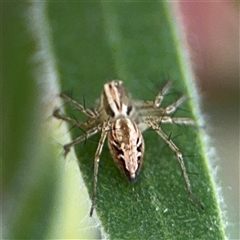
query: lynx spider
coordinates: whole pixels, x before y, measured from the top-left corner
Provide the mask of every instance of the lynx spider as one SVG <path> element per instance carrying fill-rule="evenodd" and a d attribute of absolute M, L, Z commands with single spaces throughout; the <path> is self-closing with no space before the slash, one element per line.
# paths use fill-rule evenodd
<path fill-rule="evenodd" d="M 85 134 L 78 137 L 64 146 L 64 155 L 66 156 L 72 147 L 96 134 L 96 133 L 101 132 L 100 138 L 94 159 L 94 185 L 90 215 L 91 217 L 96 203 L 97 189 L 97 178 L 101 152 L 106 138 L 108 134 L 108 145 L 113 158 L 119 168 L 127 177 L 130 181 L 135 180 L 142 166 L 144 150 L 144 142 L 142 132 L 148 128 L 152 128 L 166 143 L 175 154 L 180 165 L 188 193 L 193 202 L 201 209 L 204 209 L 202 203 L 194 196 L 187 173 L 182 154 L 178 148 L 168 136 L 161 129 L 160 124 L 180 124 L 197 126 L 193 120 L 189 118 L 175 117 L 171 117 L 170 114 L 174 113 L 178 107 L 186 100 L 186 96 L 184 95 L 167 107 L 161 108 L 162 101 L 172 85 L 171 81 L 167 83 L 156 97 L 154 101 L 149 101 L 133 100 L 124 87 L 122 81 L 118 80 L 114 80 L 104 85 L 101 96 L 96 102 L 96 108 L 92 110 L 80 104 L 65 94 L 61 92 L 60 97 L 85 114 L 89 119 L 85 122 L 80 122 L 72 118 L 63 115 L 59 109 L 54 109 L 53 116 L 59 119 L 63 120 L 86 130 Z"/>

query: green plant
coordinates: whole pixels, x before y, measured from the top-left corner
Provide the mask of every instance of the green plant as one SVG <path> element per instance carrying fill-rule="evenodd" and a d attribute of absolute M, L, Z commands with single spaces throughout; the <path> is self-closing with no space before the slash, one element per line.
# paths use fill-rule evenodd
<path fill-rule="evenodd" d="M 13 192 L 19 203 L 14 207 L 18 210 L 15 215 L 7 213 L 7 224 L 14 220 L 7 230 L 10 237 L 20 238 L 33 237 L 46 238 L 89 238 L 78 231 L 80 219 L 76 213 L 83 211 L 86 220 L 90 208 L 76 204 L 80 192 L 76 193 L 71 190 L 74 185 L 76 192 L 81 188 L 73 182 L 79 181 L 77 164 L 69 159 L 67 164 L 72 170 L 64 170 L 65 161 L 58 156 L 62 148 L 56 144 L 51 137 L 53 133 L 58 131 L 57 127 L 59 123 L 55 120 L 55 128 L 50 123 L 53 118 L 45 119 L 47 111 L 50 116 L 53 109 L 60 102 L 50 102 L 58 97 L 48 97 L 64 90 L 73 91 L 73 96 L 81 102 L 83 95 L 87 106 L 93 106 L 95 100 L 99 95 L 104 83 L 112 79 L 122 79 L 129 90 L 135 98 L 150 100 L 157 94 L 163 81 L 169 79 L 174 80 L 173 94 L 168 96 L 165 103 L 170 103 L 179 93 L 186 92 L 190 98 L 184 105 L 185 111 L 178 111 L 176 115 L 194 118 L 197 122 L 202 123 L 202 118 L 199 110 L 198 99 L 191 70 L 186 47 L 181 37 L 181 29 L 172 5 L 167 2 L 49 2 L 47 3 L 25 3 L 16 7 L 17 21 L 20 15 L 25 25 L 21 25 L 26 35 L 17 36 L 18 42 L 11 42 L 26 55 L 18 55 L 22 59 L 32 59 L 30 64 L 25 64 L 27 78 L 37 91 L 37 99 L 44 99 L 44 105 L 35 100 L 30 100 L 34 106 L 41 107 L 36 114 L 36 108 L 24 112 L 25 116 L 30 112 L 34 116 L 28 141 L 23 148 L 26 159 L 19 163 L 19 167 L 11 176 L 18 176 L 18 180 L 5 185 L 6 191 Z M 206 159 L 206 145 L 203 130 L 187 127 L 167 126 L 163 129 L 173 137 L 182 134 L 173 140 L 183 153 L 194 193 L 205 205 L 205 211 L 200 210 L 189 200 L 177 160 L 172 151 L 165 147 L 164 143 L 152 130 L 144 133 L 146 148 L 143 168 L 137 182 L 131 185 L 115 166 L 106 147 L 101 157 L 101 165 L 99 173 L 98 196 L 96 211 L 103 236 L 114 239 L 224 239 L 224 231 L 220 212 Z M 92 194 L 93 178 L 93 159 L 99 135 L 76 148 L 82 176 L 90 194 Z M 33 170 L 30 176 L 19 175 L 23 170 L 22 164 Z M 76 128 L 71 131 L 72 137 L 78 136 L 82 131 Z M 32 142 L 39 147 L 32 148 L 29 144 L 37 133 L 37 139 Z M 90 199 L 86 193 L 83 200 L 89 207 Z M 32 99 L 36 99 L 32 89 L 28 89 Z M 24 190 L 25 195 L 13 190 L 18 188 Z M 68 114 L 75 114 L 70 109 L 66 109 Z M 30 96 L 23 91 L 20 96 Z M 15 79 L 16 75 L 7 74 Z M 22 44 L 28 47 L 26 52 Z M 7 172 L 12 168 L 8 165 Z M 12 56 L 18 56 L 15 51 Z M 32 150 L 34 155 L 28 155 Z M 48 128 L 41 125 L 48 124 Z M 20 109 L 26 108 L 23 104 Z"/>

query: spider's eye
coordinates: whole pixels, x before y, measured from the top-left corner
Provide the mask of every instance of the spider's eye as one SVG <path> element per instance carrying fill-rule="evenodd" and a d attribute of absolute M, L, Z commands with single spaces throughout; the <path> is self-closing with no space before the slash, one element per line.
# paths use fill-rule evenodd
<path fill-rule="evenodd" d="M 105 108 L 106 111 L 109 116 L 114 117 L 115 115 L 115 114 L 111 107 L 109 106 Z"/>
<path fill-rule="evenodd" d="M 129 117 L 131 110 L 132 112 L 132 106 L 128 106 L 127 109 L 127 114 Z"/>

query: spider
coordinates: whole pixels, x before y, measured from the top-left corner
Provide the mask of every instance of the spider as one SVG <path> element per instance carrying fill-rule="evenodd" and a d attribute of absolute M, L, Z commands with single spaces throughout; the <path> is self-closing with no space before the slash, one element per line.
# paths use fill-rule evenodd
<path fill-rule="evenodd" d="M 90 216 L 92 216 L 96 203 L 98 172 L 100 158 L 103 146 L 108 135 L 108 146 L 114 160 L 121 172 L 123 172 L 130 181 L 135 180 L 140 171 L 142 165 L 144 152 L 144 140 L 142 134 L 147 128 L 152 128 L 165 142 L 175 154 L 180 165 L 188 193 L 193 202 L 201 209 L 204 209 L 202 203 L 194 196 L 187 173 L 182 154 L 180 150 L 166 134 L 162 130 L 160 124 L 180 124 L 197 126 L 193 119 L 180 117 L 171 117 L 170 115 L 174 113 L 179 106 L 186 100 L 186 96 L 184 95 L 170 105 L 164 108 L 160 106 L 165 96 L 173 83 L 168 82 L 159 93 L 156 97 L 154 101 L 133 100 L 124 87 L 122 80 L 114 80 L 104 84 L 102 93 L 100 97 L 96 102 L 96 106 L 94 110 L 85 107 L 74 100 L 64 93 L 60 93 L 60 97 L 79 110 L 89 118 L 86 122 L 80 122 L 61 113 L 60 109 L 54 109 L 53 116 L 79 127 L 85 129 L 86 133 L 64 145 L 64 155 L 66 156 L 72 147 L 98 133 L 101 132 L 100 138 L 94 158 L 94 183 Z"/>

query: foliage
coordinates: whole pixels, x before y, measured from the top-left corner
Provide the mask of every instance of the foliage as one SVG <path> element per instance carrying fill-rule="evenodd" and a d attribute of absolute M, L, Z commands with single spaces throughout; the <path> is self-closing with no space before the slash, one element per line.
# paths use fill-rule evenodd
<path fill-rule="evenodd" d="M 190 98 L 177 113 L 176 116 L 192 117 L 202 124 L 202 119 L 198 107 L 198 99 L 194 85 L 194 80 L 188 60 L 185 47 L 180 35 L 179 23 L 171 5 L 167 2 L 58 2 L 50 1 L 46 3 L 3 3 L 4 8 L 11 9 L 14 18 L 10 24 L 3 25 L 13 47 L 11 51 L 5 50 L 11 67 L 19 62 L 23 64 L 22 71 L 12 72 L 10 67 L 6 67 L 6 76 L 21 84 L 13 89 L 16 100 L 11 104 L 19 104 L 18 114 L 12 113 L 11 125 L 16 127 L 16 133 L 16 141 L 10 141 L 12 151 L 3 159 L 14 159 L 11 163 L 4 162 L 3 166 L 6 177 L 3 189 L 12 200 L 5 204 L 13 206 L 14 212 L 6 207 L 5 234 L 7 238 L 90 238 L 82 233 L 87 231 L 90 201 L 83 187 L 76 187 L 80 177 L 76 172 L 76 162 L 66 160 L 75 165 L 68 175 L 64 161 L 59 155 L 62 146 L 54 144 L 50 135 L 57 130 L 56 124 L 44 127 L 52 118 L 44 119 L 46 112 L 51 113 L 54 106 L 48 97 L 52 93 L 68 90 L 73 92 L 73 97 L 90 107 L 94 107 L 94 101 L 99 95 L 105 82 L 114 79 L 122 79 L 134 98 L 153 100 L 165 81 L 170 80 L 174 81 L 172 92 L 166 97 L 164 105 L 171 103 L 184 92 L 188 94 Z M 201 211 L 189 199 L 177 160 L 173 153 L 153 131 L 145 131 L 144 136 L 146 147 L 143 168 L 137 182 L 131 185 L 114 165 L 106 146 L 103 151 L 99 176 L 97 207 L 93 217 L 98 216 L 100 229 L 104 237 L 115 239 L 224 239 L 224 232 L 220 212 L 206 159 L 205 140 L 203 131 L 189 127 L 163 126 L 164 131 L 169 134 L 183 153 L 194 193 L 205 206 L 205 210 Z M 99 135 L 74 149 L 79 160 L 81 174 L 91 196 L 93 188 L 93 159 Z M 84 221 L 77 215 L 81 210 L 86 223 L 83 231 L 79 231 L 79 223 Z M 70 131 L 73 138 L 83 133 L 75 128 Z M 72 109 L 66 108 L 68 115 L 79 116 Z M 85 199 L 81 204 L 76 204 L 79 195 Z M 50 78 L 44 81 L 42 76 Z M 19 30 L 14 26 L 20 25 Z M 58 78 L 59 84 L 55 85 Z"/>

